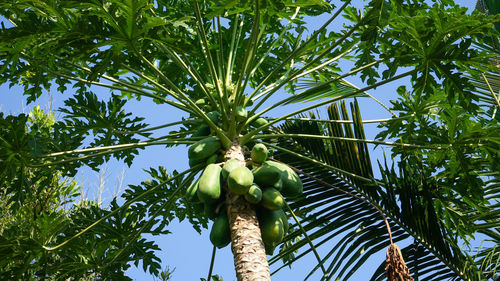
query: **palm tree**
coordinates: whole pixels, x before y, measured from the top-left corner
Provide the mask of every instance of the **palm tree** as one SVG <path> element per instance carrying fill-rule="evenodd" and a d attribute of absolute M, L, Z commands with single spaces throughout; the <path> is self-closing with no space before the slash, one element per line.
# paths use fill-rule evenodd
<path fill-rule="evenodd" d="M 362 11 L 354 9 L 350 1 L 334 4 L 321 1 L 275 1 L 235 2 L 119 0 L 53 1 L 16 1 L 0 4 L 0 12 L 14 25 L 0 32 L 0 81 L 24 85 L 26 94 L 32 101 L 54 82 L 63 93 L 70 84 L 78 90 L 67 100 L 64 119 L 56 125 L 56 131 L 73 137 L 56 136 L 53 140 L 33 138 L 17 147 L 4 139 L 6 155 L 0 175 L 7 181 L 26 166 L 59 170 L 70 176 L 83 164 L 96 168 L 111 156 L 131 164 L 139 148 L 155 145 L 190 145 L 191 168 L 181 173 L 150 169 L 153 181 L 132 187 L 124 193 L 125 204 L 98 218 L 87 228 L 43 247 L 46 251 L 58 251 L 101 223 L 130 207 L 141 216 L 142 227 L 127 239 L 136 241 L 141 232 L 152 231 L 158 215 L 165 214 L 159 229 L 163 229 L 170 219 L 170 211 L 179 216 L 188 216 L 195 226 L 206 225 L 207 215 L 219 218 L 227 214 L 237 280 L 270 280 L 266 251 L 271 254 L 274 246 L 283 245 L 271 263 L 281 258 L 290 263 L 301 257 L 292 253 L 306 244 L 314 252 L 325 279 L 347 278 L 373 253 L 389 246 L 387 274 L 410 279 L 398 248 L 394 243 L 412 237 L 415 242 L 402 250 L 402 255 L 411 259 L 409 269 L 430 271 L 433 279 L 448 277 L 476 280 L 483 277 L 474 258 L 460 250 L 458 240 L 470 238 L 476 229 L 452 224 L 470 219 L 488 223 L 482 228 L 493 234 L 498 226 L 495 201 L 499 195 L 495 188 L 497 181 L 498 123 L 488 125 L 493 129 L 480 129 L 482 119 L 473 124 L 471 116 L 482 113 L 471 93 L 473 86 L 460 73 L 488 70 L 487 54 L 472 50 L 464 53 L 472 41 L 491 33 L 496 18 L 465 14 L 463 10 L 418 2 L 410 4 L 378 0 L 371 1 Z M 228 176 L 227 183 L 220 183 L 220 166 L 233 160 L 239 167 L 264 165 L 249 153 L 258 142 L 275 151 L 272 161 L 285 163 L 282 169 L 292 177 L 299 173 L 304 185 L 304 194 L 290 193 L 283 207 L 294 220 L 284 242 L 266 240 L 263 208 L 245 201 L 243 193 L 232 187 L 231 180 L 248 181 L 249 176 Z M 353 104 L 351 123 L 344 104 L 328 106 L 328 120 L 304 117 L 306 112 L 352 97 L 372 97 L 367 91 L 406 77 L 412 80 L 412 89 L 399 88 L 400 99 L 392 107 L 402 115 L 387 121 L 379 140 L 365 140 L 359 109 Z M 122 109 L 129 99 L 152 98 L 162 110 L 168 106 L 187 112 L 187 117 L 151 128 Z M 394 155 L 402 155 L 399 171 L 381 164 L 382 178 L 375 179 L 366 143 L 392 146 Z M 126 264 L 132 243 L 124 242 L 102 263 L 102 268 Z M 315 249 L 329 239 L 340 234 L 345 238 L 322 259 Z M 314 32 L 307 33 L 304 18 L 327 13 L 328 19 Z M 115 93 L 108 102 L 101 101 L 92 91 L 91 85 L 106 87 Z M 293 108 L 297 102 L 305 102 L 304 106 L 275 118 L 261 119 L 279 108 Z M 326 28 L 332 23 L 338 23 L 340 14 L 349 19 L 339 30 L 331 31 Z M 353 68 L 343 72 L 339 61 L 352 57 L 356 60 Z M 345 80 L 358 74 L 368 86 L 360 88 Z M 203 190 L 202 185 L 218 190 L 193 198 L 192 190 Z M 181 124 L 167 134 L 152 137 L 152 131 Z M 288 219 L 275 220 L 282 237 Z M 436 123 L 431 121 L 437 108 L 445 116 Z M 483 176 L 493 177 L 493 183 L 485 190 Z M 74 268 L 59 272 L 61 277 L 69 276 Z M 493 209 L 493 214 L 485 217 L 483 211 Z M 181 210 L 175 203 L 180 200 L 185 208 Z M 325 234 L 331 235 L 323 241 L 317 240 Z M 443 132 L 451 132 L 447 138 L 440 137 Z M 385 137 L 396 138 L 395 142 L 385 141 Z M 302 234 L 306 239 L 294 242 Z M 381 276 L 382 267 L 373 277 Z"/>

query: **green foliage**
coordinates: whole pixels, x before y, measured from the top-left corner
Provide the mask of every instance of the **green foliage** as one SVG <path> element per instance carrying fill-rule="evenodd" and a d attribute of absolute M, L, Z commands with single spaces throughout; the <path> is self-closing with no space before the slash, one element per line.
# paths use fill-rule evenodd
<path fill-rule="evenodd" d="M 146 219 L 146 213 L 131 212 L 129 208 L 122 208 L 113 200 L 109 210 L 104 209 L 91 201 L 79 201 L 81 187 L 74 182 L 63 178 L 63 172 L 47 167 L 32 168 L 24 162 L 22 149 L 27 150 L 24 157 L 30 159 L 38 156 L 58 139 L 54 136 L 57 123 L 54 119 L 54 113 L 46 114 L 37 105 L 29 115 L 7 116 L 4 121 L 15 126 L 2 126 L 2 138 L 11 142 L 4 142 L 4 152 L 12 160 L 8 162 L 1 161 L 5 166 L 0 188 L 0 206 L 2 210 L 2 217 L 0 221 L 0 254 L 2 258 L 0 264 L 0 277 L 7 280 L 12 279 L 34 280 L 51 278 L 58 279 L 70 277 L 79 278 L 127 279 L 123 272 L 129 267 L 131 262 L 142 263 L 145 270 L 153 274 L 159 272 L 160 266 L 159 259 L 154 253 L 158 248 L 154 243 L 143 238 L 138 238 L 137 233 L 166 234 L 164 230 L 151 228 L 159 221 Z M 74 237 L 65 248 L 48 251 L 45 247 L 67 241 L 70 237 Z M 102 219 L 102 222 L 82 235 L 81 231 L 87 228 L 90 223 Z M 9 174 L 9 168 L 14 171 Z"/>
<path fill-rule="evenodd" d="M 465 109 L 457 104 L 451 104 L 447 101 L 445 93 L 436 88 L 432 96 L 424 97 L 417 94 L 411 94 L 402 87 L 398 91 L 400 97 L 398 101 L 394 101 L 394 108 L 403 119 L 394 118 L 383 125 L 385 129 L 378 135 L 379 139 L 396 137 L 403 143 L 413 143 L 421 147 L 412 148 L 393 146 L 393 153 L 401 156 L 420 169 L 423 177 L 431 179 L 433 187 L 431 192 L 443 199 L 450 200 L 466 209 L 471 208 L 481 212 L 483 207 L 490 204 L 485 197 L 485 176 L 491 176 L 498 177 L 498 173 L 490 173 L 498 170 L 500 143 L 498 124 L 495 120 L 471 114 Z M 463 237 L 460 228 L 464 223 L 453 222 L 454 214 L 449 213 L 450 226 L 455 225 L 459 235 Z"/>
<path fill-rule="evenodd" d="M 29 115 L 22 114 L 17 116 L 9 115 L 5 116 L 0 112 L 0 137 L 1 141 L 0 148 L 0 154 L 2 157 L 0 164 L 0 185 L 8 196 L 9 205 L 13 208 L 18 208 L 27 198 L 30 202 L 35 198 L 41 196 L 46 193 L 50 194 L 59 192 L 58 181 L 59 177 L 65 174 L 61 170 L 53 167 L 48 167 L 44 169 L 39 169 L 35 168 L 39 158 L 47 151 L 58 147 L 58 143 L 63 141 L 58 134 L 56 129 L 58 124 L 55 122 L 53 114 L 45 114 L 43 110 L 37 105 Z M 75 140 L 67 140 L 66 145 L 71 145 Z M 38 186 L 34 190 L 32 186 Z"/>
<path fill-rule="evenodd" d="M 280 139 L 277 158 L 292 164 L 303 171 L 304 195 L 290 205 L 301 218 L 300 222 L 315 246 L 328 252 L 318 260 L 318 264 L 308 276 L 324 266 L 326 278 L 349 278 L 370 255 L 387 247 L 387 230 L 383 219 L 388 218 L 393 241 L 403 243 L 410 238 L 412 243 L 402 250 L 407 264 L 413 276 L 435 280 L 452 277 L 467 280 L 488 280 L 497 262 L 492 260 L 486 261 L 485 256 L 494 256 L 497 251 L 495 246 L 484 249 L 476 256 L 475 250 L 464 250 L 464 240 L 467 244 L 478 231 L 488 236 L 485 241 L 496 241 L 499 232 L 490 228 L 498 225 L 497 205 L 498 191 L 498 174 L 488 165 L 478 165 L 475 160 L 489 162 L 483 157 L 464 158 L 460 161 L 471 166 L 460 167 L 470 173 L 486 175 L 484 171 L 489 171 L 489 183 L 476 183 L 482 194 L 487 194 L 487 201 L 477 194 L 465 197 L 460 194 L 460 185 L 451 182 L 466 181 L 467 174 L 454 174 L 453 179 L 445 176 L 456 171 L 454 164 L 444 160 L 437 169 L 426 161 L 432 161 L 435 150 L 427 150 L 436 140 L 426 140 L 416 147 L 394 144 L 392 155 L 402 157 L 396 161 L 398 168 L 380 165 L 382 179 L 375 179 L 371 170 L 368 152 L 359 115 L 356 105 L 352 107 L 353 125 L 311 119 L 284 123 L 282 129 L 284 133 L 300 132 L 304 134 L 330 136 L 328 140 L 308 139 L 297 136 L 291 141 L 285 138 Z M 288 266 L 311 251 L 306 240 L 295 240 L 304 234 L 292 224 L 292 230 L 285 238 L 280 253 L 270 261 L 275 264 L 281 258 Z M 415 123 L 411 121 L 404 126 L 391 128 L 389 122 L 386 128 L 402 139 L 401 144 L 418 143 L 413 139 L 404 139 L 405 133 L 420 136 L 420 128 L 407 127 Z M 331 106 L 328 111 L 330 120 L 348 120 L 347 108 L 342 104 L 339 111 L 338 106 Z M 383 262 L 371 279 L 382 280 L 385 274 Z M 336 238 L 341 240 L 329 249 L 327 242 Z M 481 146 L 467 145 L 471 150 Z M 451 132 L 443 124 L 442 131 Z M 394 119 L 390 121 L 395 124 L 401 120 Z M 297 253 L 303 246 L 308 248 Z M 484 175 L 479 180 L 488 180 Z M 432 133 L 422 135 L 433 137 Z M 491 268 L 487 273 L 483 268 Z"/>
<path fill-rule="evenodd" d="M 164 232 L 171 221 L 177 218 L 180 222 L 187 218 L 189 221 L 198 232 L 201 232 L 201 228 L 208 228 L 208 222 L 207 218 L 199 214 L 195 206 L 191 204 L 183 197 L 184 192 L 178 192 L 178 188 L 187 188 L 191 182 L 193 175 L 183 178 L 178 178 L 171 182 L 172 178 L 180 175 L 175 171 L 171 176 L 167 173 L 164 167 L 160 167 L 157 169 L 152 168 L 147 172 L 151 175 L 151 179 L 141 183 L 140 185 L 129 185 L 125 190 L 122 197 L 127 202 L 135 201 L 130 208 L 146 217 L 150 216 L 157 211 L 161 215 L 161 219 L 158 220 L 159 224 L 155 227 L 155 234 L 160 234 Z M 171 200 L 171 202 L 167 207 L 165 203 Z"/>
<path fill-rule="evenodd" d="M 92 142 L 88 145 L 89 147 L 108 146 L 138 142 L 140 141 L 139 136 L 146 137 L 152 135 L 147 132 L 132 134 L 145 128 L 148 124 L 140 123 L 145 118 L 137 117 L 130 118 L 133 113 L 126 113 L 123 107 L 127 102 L 114 94 L 108 102 L 100 101 L 95 94 L 88 92 L 84 92 L 66 100 L 65 107 L 60 109 L 60 112 L 65 113 L 64 123 L 67 135 L 85 137 L 92 134 Z M 98 158 L 94 157 L 91 160 L 85 161 L 87 165 L 95 169 L 105 161 L 109 160 L 111 156 L 118 160 L 122 160 L 130 166 L 134 158 L 134 154 L 139 154 L 137 149 L 123 151 L 116 151 Z"/>
<path fill-rule="evenodd" d="M 0 84 L 21 85 L 30 103 L 54 86 L 65 95 L 72 87 L 75 93 L 67 98 L 59 121 L 37 108 L 29 115 L 0 115 L 0 176 L 2 219 L 0 251 L 0 276 L 4 279 L 85 278 L 126 279 L 123 272 L 133 263 L 159 277 L 161 269 L 155 244 L 139 236 L 144 233 L 155 235 L 168 234 L 170 221 L 188 219 L 197 231 L 207 227 L 208 219 L 201 214 L 199 202 L 185 200 L 186 191 L 209 157 L 213 166 L 223 162 L 222 153 L 233 141 L 249 147 L 258 142 L 266 143 L 273 157 L 299 170 L 289 168 L 297 184 L 304 181 L 304 192 L 286 204 L 298 219 L 280 245 L 281 250 L 270 262 L 282 259 L 287 266 L 312 251 L 319 261 L 311 273 L 321 268 L 325 278 L 349 278 L 373 254 L 386 248 L 388 242 L 413 241 L 402 251 L 411 270 L 432 281 L 447 278 L 474 280 L 494 278 L 498 248 L 487 247 L 475 252 L 460 247 L 481 233 L 498 245 L 498 176 L 500 152 L 498 83 L 484 84 L 498 80 L 498 34 L 493 27 L 500 19 L 491 2 L 485 0 L 489 14 L 469 13 L 449 0 L 430 5 L 423 1 L 372 0 L 360 9 L 348 1 L 330 4 L 324 1 L 168 1 L 164 0 L 96 1 L 16 0 L 0 2 L 0 14 L 10 23 L 0 29 Z M 126 188 L 121 207 L 115 199 L 107 210 L 89 201 L 70 206 L 78 193 L 78 186 L 60 178 L 74 175 L 83 164 L 95 169 L 113 157 L 130 165 L 141 148 L 154 145 L 193 145 L 202 139 L 218 139 L 211 152 L 192 160 L 192 170 L 169 174 L 163 167 L 146 169 L 152 179 Z M 380 124 L 377 140 L 366 140 L 357 102 L 348 110 L 344 103 L 327 107 L 328 121 L 303 113 L 352 97 L 373 97 L 368 91 L 405 77 L 411 82 L 399 88 L 390 110 L 395 117 Z M 167 105 L 186 112 L 184 117 L 149 128 L 143 118 L 125 110 L 131 99 L 151 98 L 162 111 Z M 380 164 L 381 176 L 377 179 L 371 165 L 368 142 L 391 147 L 390 163 Z M 305 20 L 324 14 L 336 28 L 309 30 Z M 261 118 L 279 107 L 288 113 L 263 123 Z M 111 90 L 111 96 L 106 102 L 92 89 L 95 85 Z M 347 80 L 359 76 L 366 85 L 362 89 Z M 330 245 L 323 257 L 319 257 L 315 247 Z M 299 110 L 288 110 L 291 103 L 305 103 Z M 165 134 L 154 135 L 161 129 L 177 125 Z M 346 60 L 355 62 L 350 70 L 340 63 Z M 393 230 L 391 240 L 382 216 Z M 381 279 L 382 265 L 372 279 Z M 338 237 L 336 245 L 326 243 Z M 337 14 L 345 18 L 338 24 Z M 206 204 L 208 212 L 216 209 Z"/>

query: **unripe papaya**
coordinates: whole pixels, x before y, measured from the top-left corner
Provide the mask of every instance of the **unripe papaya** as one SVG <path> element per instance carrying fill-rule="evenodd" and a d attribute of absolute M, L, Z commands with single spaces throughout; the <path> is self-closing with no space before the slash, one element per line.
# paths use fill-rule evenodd
<path fill-rule="evenodd" d="M 197 100 L 196 99 L 195 104 L 200 107 L 201 107 L 205 105 L 206 103 L 205 99 L 202 98 Z"/>
<path fill-rule="evenodd" d="M 288 231 L 288 222 L 284 211 L 282 209 L 275 211 L 267 211 L 273 213 L 265 213 L 264 211 L 260 211 L 259 214 L 259 224 L 261 228 L 262 238 L 267 255 L 273 255 L 274 251 L 276 247 L 283 239 Z M 283 231 L 283 235 L 281 235 L 281 229 L 279 229 L 279 223 L 276 222 L 276 218 L 281 222 Z M 269 216 L 266 218 L 260 219 L 263 216 Z M 266 234 L 263 233 L 266 232 Z"/>
<path fill-rule="evenodd" d="M 230 231 L 229 221 L 226 213 L 225 212 L 221 212 L 217 218 L 215 220 L 213 225 L 212 226 L 210 234 L 210 240 L 214 246 L 218 248 L 222 248 L 226 246 L 231 242 Z"/>
<path fill-rule="evenodd" d="M 236 109 L 236 120 L 239 122 L 243 121 L 247 119 L 248 113 L 245 107 L 241 106 L 237 106 Z"/>
<path fill-rule="evenodd" d="M 228 189 L 232 192 L 236 194 L 242 195 L 246 193 L 253 182 L 254 178 L 252 172 L 248 168 L 244 167 L 239 167 L 234 169 L 229 173 L 227 181 Z"/>
<path fill-rule="evenodd" d="M 194 161 L 208 158 L 210 156 L 215 153 L 221 148 L 221 144 L 217 137 L 213 136 L 211 136 L 203 139 L 191 145 L 188 151 L 188 157 Z"/>
<path fill-rule="evenodd" d="M 208 136 L 210 135 L 210 127 L 207 125 L 206 124 L 202 124 L 192 135 L 193 137 L 197 137 Z"/>
<path fill-rule="evenodd" d="M 210 203 L 207 202 L 203 203 L 203 212 L 206 217 L 212 220 L 217 218 L 217 214 L 216 210 L 219 203 L 215 202 Z"/>
<path fill-rule="evenodd" d="M 209 164 L 205 169 L 199 179 L 197 194 L 201 202 L 212 202 L 216 200 L 220 197 L 221 193 L 220 179 L 221 169 L 219 165 L 213 164 Z"/>
<path fill-rule="evenodd" d="M 189 159 L 189 167 L 191 168 L 197 165 L 205 162 L 207 160 L 203 159 Z"/>
<path fill-rule="evenodd" d="M 284 209 L 281 209 L 276 211 L 279 212 L 281 220 L 283 224 L 284 228 L 284 234 L 285 236 L 288 231 L 289 227 L 288 219 L 284 211 L 282 210 Z"/>
<path fill-rule="evenodd" d="M 193 181 L 191 185 L 187 188 L 185 195 L 186 200 L 191 202 L 194 200 L 197 193 L 199 180 L 198 178 L 197 180 Z"/>
<path fill-rule="evenodd" d="M 272 211 L 264 209 L 260 209 L 257 214 L 258 214 L 259 224 L 261 230 L 262 238 L 266 248 L 270 248 L 274 249 L 275 246 L 281 242 L 284 236 L 284 226 L 282 221 L 280 211 Z"/>
<path fill-rule="evenodd" d="M 265 245 L 265 249 L 266 255 L 270 255 L 272 256 L 276 247 L 276 245 L 269 245 L 265 244 L 264 247 Z"/>
<path fill-rule="evenodd" d="M 284 164 L 272 161 L 266 161 L 265 163 L 278 168 L 281 172 L 282 188 L 280 191 L 283 196 L 291 198 L 298 196 L 302 194 L 303 188 L 302 182 L 297 174 L 291 168 Z"/>
<path fill-rule="evenodd" d="M 227 178 L 230 172 L 236 168 L 240 167 L 240 163 L 238 160 L 234 159 L 229 159 L 223 166 L 222 171 L 222 175 L 224 179 L 228 179 Z"/>
<path fill-rule="evenodd" d="M 219 123 L 220 113 L 217 111 L 213 111 L 206 113 L 207 117 L 215 124 L 218 124 Z"/>
<path fill-rule="evenodd" d="M 252 184 L 249 189 L 247 193 L 245 193 L 245 198 L 249 203 L 256 204 L 260 202 L 262 198 L 262 191 L 257 184 Z"/>
<path fill-rule="evenodd" d="M 260 143 L 259 143 L 254 145 L 251 151 L 251 158 L 253 162 L 260 164 L 264 162 L 267 158 L 268 150 L 267 148 L 264 144 Z"/>
<path fill-rule="evenodd" d="M 278 210 L 282 208 L 284 203 L 284 201 L 283 197 L 278 190 L 277 190 L 273 188 L 265 188 L 262 193 L 262 199 L 260 203 L 262 206 L 270 210 Z"/>
<path fill-rule="evenodd" d="M 283 184 L 282 179 L 281 181 L 281 176 L 280 179 L 274 183 L 271 187 L 272 187 L 278 190 L 279 191 L 281 191 Z"/>
<path fill-rule="evenodd" d="M 281 170 L 274 166 L 268 164 L 269 161 L 266 161 L 260 166 L 253 169 L 252 172 L 254 176 L 254 182 L 258 184 L 259 186 L 264 187 L 273 187 L 279 190 L 280 188 L 281 174 Z"/>
<path fill-rule="evenodd" d="M 269 123 L 265 118 L 261 117 L 258 118 L 251 123 L 252 126 L 256 128 L 258 128 L 262 126 L 267 125 Z"/>
<path fill-rule="evenodd" d="M 214 154 L 212 155 L 206 159 L 206 165 L 212 164 L 216 163 L 216 162 L 218 158 L 218 154 Z"/>

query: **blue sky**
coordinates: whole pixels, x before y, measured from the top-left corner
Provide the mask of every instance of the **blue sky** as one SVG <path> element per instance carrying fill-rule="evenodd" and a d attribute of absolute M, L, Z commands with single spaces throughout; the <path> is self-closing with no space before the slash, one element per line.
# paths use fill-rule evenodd
<path fill-rule="evenodd" d="M 85 197 L 96 200 L 99 187 L 104 179 L 102 198 L 103 202 L 108 202 L 116 194 L 119 186 L 123 190 L 127 184 L 137 184 L 141 181 L 147 179 L 147 174 L 141 169 L 151 167 L 165 166 L 170 173 L 175 169 L 181 171 L 187 168 L 187 152 L 185 148 L 166 149 L 159 146 L 145 148 L 130 167 L 116 161 L 111 161 L 103 166 L 100 174 L 88 169 L 82 169 L 76 177 L 77 182 L 86 188 L 87 192 Z M 188 222 L 179 223 L 174 222 L 169 227 L 173 234 L 154 238 L 163 251 L 157 255 L 163 260 L 163 266 L 175 269 L 172 280 L 198 280 L 202 277 L 206 278 L 209 266 L 212 248 L 208 238 L 208 230 L 199 235 Z M 171 107 L 160 107 L 147 99 L 143 99 L 139 102 L 133 101 L 127 106 L 127 110 L 132 112 L 136 115 L 147 117 L 146 122 L 154 126 L 178 120 L 183 113 Z M 35 104 L 26 105 L 25 99 L 22 95 L 22 88 L 17 86 L 10 88 L 6 85 L 0 85 L 0 111 L 9 114 L 18 114 L 22 112 L 28 112 Z M 302 280 L 316 263 L 314 256 L 310 255 L 294 265 L 292 270 L 284 269 L 274 276 L 272 280 Z M 231 250 L 229 246 L 218 251 L 215 263 L 214 273 L 221 275 L 226 280 L 235 280 Z M 390 117 L 388 113 L 370 99 L 360 100 L 363 119 L 374 119 Z M 380 253 L 370 258 L 366 265 L 350 280 L 367 280 L 373 271 L 385 258 L 385 253 Z M 70 93 L 62 95 L 54 90 L 51 96 L 45 95 L 35 103 L 46 109 L 50 105 L 51 109 L 56 110 L 63 105 L 63 101 L 68 98 Z M 395 89 L 405 81 L 399 81 L 369 92 L 389 106 L 391 100 L 395 95 Z M 134 267 L 128 271 L 129 275 L 136 280 L 153 280 L 152 276 L 143 273 L 141 265 L 138 269 Z M 366 127 L 368 139 L 373 139 L 376 134 L 376 129 L 374 125 Z M 106 89 L 95 88 L 95 92 L 104 99 L 110 96 Z M 461 0 L 456 2 L 472 9 L 475 5 L 475 1 L 469 1 Z M 373 161 L 382 156 L 381 148 L 371 152 Z M 358 79 L 348 80 L 359 86 L 363 85 Z M 279 110 L 272 112 L 272 116 L 278 116 L 284 112 Z M 320 254 L 329 249 L 330 245 L 319 249 Z M 318 275 L 314 275 L 310 280 L 319 280 Z M 317 22 L 311 22 L 312 26 L 321 24 Z"/>

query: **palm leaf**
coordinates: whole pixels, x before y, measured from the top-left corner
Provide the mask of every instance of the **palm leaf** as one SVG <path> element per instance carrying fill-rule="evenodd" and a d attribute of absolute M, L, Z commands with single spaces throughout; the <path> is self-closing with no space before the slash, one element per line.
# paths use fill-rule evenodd
<path fill-rule="evenodd" d="M 303 171 L 304 195 L 289 205 L 302 217 L 300 222 L 316 248 L 321 248 L 325 254 L 306 278 L 323 266 L 327 269 L 322 280 L 347 280 L 375 253 L 385 250 L 391 242 L 384 220 L 379 211 L 387 218 L 391 228 L 392 243 L 407 243 L 409 237 L 415 241 L 402 251 L 412 274 L 419 274 L 426 280 L 442 280 L 449 277 L 476 280 L 479 271 L 476 265 L 464 269 L 462 265 L 473 262 L 468 255 L 462 253 L 452 238 L 447 235 L 446 226 L 440 222 L 439 216 L 432 203 L 432 196 L 421 190 L 421 181 L 414 181 L 419 172 L 410 166 L 402 164 L 398 172 L 387 167 L 381 167 L 384 172 L 381 181 L 375 181 L 366 143 L 335 139 L 326 141 L 316 139 L 292 138 L 292 140 L 279 140 L 279 146 L 294 153 L 279 153 L 274 157 Z M 351 113 L 348 113 L 345 103 L 328 107 L 330 122 L 316 122 L 313 114 L 309 120 L 288 121 L 280 127 L 281 132 L 289 134 L 299 132 L 306 134 L 365 139 L 357 103 L 351 104 Z M 307 241 L 297 239 L 303 234 L 293 225 L 285 240 L 281 252 L 270 260 L 271 265 L 282 259 L 286 261 L 284 266 L 294 262 L 311 252 L 307 247 Z M 372 278 L 376 280 L 383 276 L 384 266 L 381 265 Z M 337 120 L 349 120 L 351 114 L 353 122 L 348 123 L 333 122 Z M 298 154 L 315 160 L 314 164 Z M 300 251 L 297 257 L 293 255 L 294 251 Z M 433 182 L 423 183 L 429 185 Z"/>
<path fill-rule="evenodd" d="M 494 55 L 494 56 L 489 59 L 490 65 L 484 66 L 489 71 L 479 74 L 474 74 L 466 73 L 465 76 L 469 78 L 472 84 L 475 88 L 473 92 L 482 104 L 491 109 L 488 113 L 494 117 L 494 113 L 500 110 L 500 101 L 499 103 L 500 95 L 500 49 L 497 37 L 492 37 L 490 42 L 475 43 L 475 47 L 479 50 L 484 51 Z"/>

